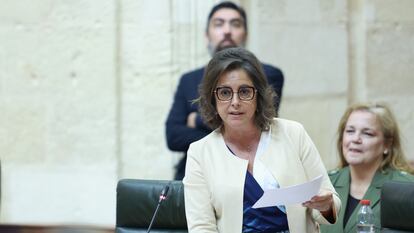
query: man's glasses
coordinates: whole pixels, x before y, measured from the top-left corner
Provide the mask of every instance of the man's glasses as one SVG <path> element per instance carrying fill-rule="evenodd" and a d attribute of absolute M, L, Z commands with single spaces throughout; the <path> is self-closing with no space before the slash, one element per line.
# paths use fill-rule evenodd
<path fill-rule="evenodd" d="M 246 86 L 244 87 L 240 87 L 236 93 L 237 93 L 239 100 L 245 101 L 249 101 L 253 99 L 257 91 L 254 87 Z M 228 101 L 232 100 L 233 96 L 235 92 L 233 92 L 232 88 L 228 87 L 217 87 L 215 91 L 217 98 L 221 101 Z"/>

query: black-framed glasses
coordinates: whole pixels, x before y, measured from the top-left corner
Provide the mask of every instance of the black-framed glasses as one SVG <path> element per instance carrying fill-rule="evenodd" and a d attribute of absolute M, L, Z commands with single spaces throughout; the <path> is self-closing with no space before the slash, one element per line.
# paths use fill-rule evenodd
<path fill-rule="evenodd" d="M 239 100 L 245 101 L 249 101 L 253 99 L 257 90 L 253 87 L 247 86 L 243 86 L 239 88 L 237 92 L 235 92 L 229 87 L 217 87 L 215 91 L 214 91 L 217 97 L 220 101 L 229 101 L 233 99 L 234 93 L 237 93 Z"/>

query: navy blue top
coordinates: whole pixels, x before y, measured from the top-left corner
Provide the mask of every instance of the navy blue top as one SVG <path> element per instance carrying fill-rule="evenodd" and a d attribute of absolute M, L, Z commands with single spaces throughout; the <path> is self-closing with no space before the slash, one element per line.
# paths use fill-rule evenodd
<path fill-rule="evenodd" d="M 168 117 L 166 121 L 166 136 L 168 148 L 173 151 L 186 152 L 190 144 L 200 139 L 209 134 L 213 130 L 204 124 L 203 120 L 198 113 L 197 115 L 196 122 L 196 128 L 191 128 L 187 127 L 187 117 L 192 112 L 198 112 L 198 104 L 193 104 L 192 100 L 199 98 L 198 87 L 202 80 L 204 72 L 204 67 L 184 74 L 180 79 Z M 277 109 L 278 108 L 282 94 L 282 90 L 284 82 L 284 76 L 280 69 L 263 63 L 263 68 L 268 81 L 278 95 L 280 100 L 274 102 Z M 183 178 L 185 169 L 186 156 L 184 156 L 176 167 L 175 179 L 181 180 Z"/>
<path fill-rule="evenodd" d="M 288 226 L 287 215 L 278 208 L 276 207 L 268 207 L 255 209 L 251 208 L 258 199 L 262 196 L 264 192 L 260 186 L 248 170 L 246 176 L 244 189 L 243 208 L 243 228 L 242 232 L 245 233 L 259 232 L 262 233 L 273 233 L 277 232 L 286 231 L 289 229 Z"/>

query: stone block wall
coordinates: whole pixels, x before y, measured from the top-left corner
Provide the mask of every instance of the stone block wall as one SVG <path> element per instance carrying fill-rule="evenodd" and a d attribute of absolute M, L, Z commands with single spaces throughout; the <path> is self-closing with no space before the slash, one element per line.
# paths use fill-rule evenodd
<path fill-rule="evenodd" d="M 182 73 L 206 64 L 209 59 L 204 35 L 207 15 L 216 0 L 124 0 L 32 1 L 16 0 L 5 2 L 0 9 L 0 156 L 2 168 L 0 223 L 25 224 L 83 224 L 113 226 L 115 222 L 116 183 L 120 178 L 171 179 L 174 165 L 181 154 L 169 151 L 166 146 L 164 125 L 179 78 Z M 288 0 L 243 0 L 237 2 L 245 6 L 249 19 L 249 39 L 247 45 L 262 61 L 280 67 L 285 75 L 285 85 L 280 113 L 281 117 L 296 120 L 303 124 L 319 149 L 327 168 L 334 168 L 338 160 L 335 149 L 335 134 L 339 119 L 348 104 L 361 101 L 384 101 L 390 104 L 400 124 L 404 137 L 403 142 L 409 159 L 414 160 L 414 145 L 408 140 L 414 136 L 414 100 L 412 74 L 414 70 L 414 0 L 314 0 L 310 1 Z"/>

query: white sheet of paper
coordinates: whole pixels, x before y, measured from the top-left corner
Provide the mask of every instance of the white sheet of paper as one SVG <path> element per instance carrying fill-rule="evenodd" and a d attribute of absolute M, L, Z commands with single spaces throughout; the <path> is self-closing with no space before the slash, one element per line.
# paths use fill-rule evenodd
<path fill-rule="evenodd" d="M 308 182 L 301 184 L 277 189 L 265 190 L 262 196 L 251 208 L 260 208 L 273 206 L 288 205 L 293 204 L 302 203 L 309 200 L 319 192 L 322 181 L 322 175 L 321 175 Z"/>

